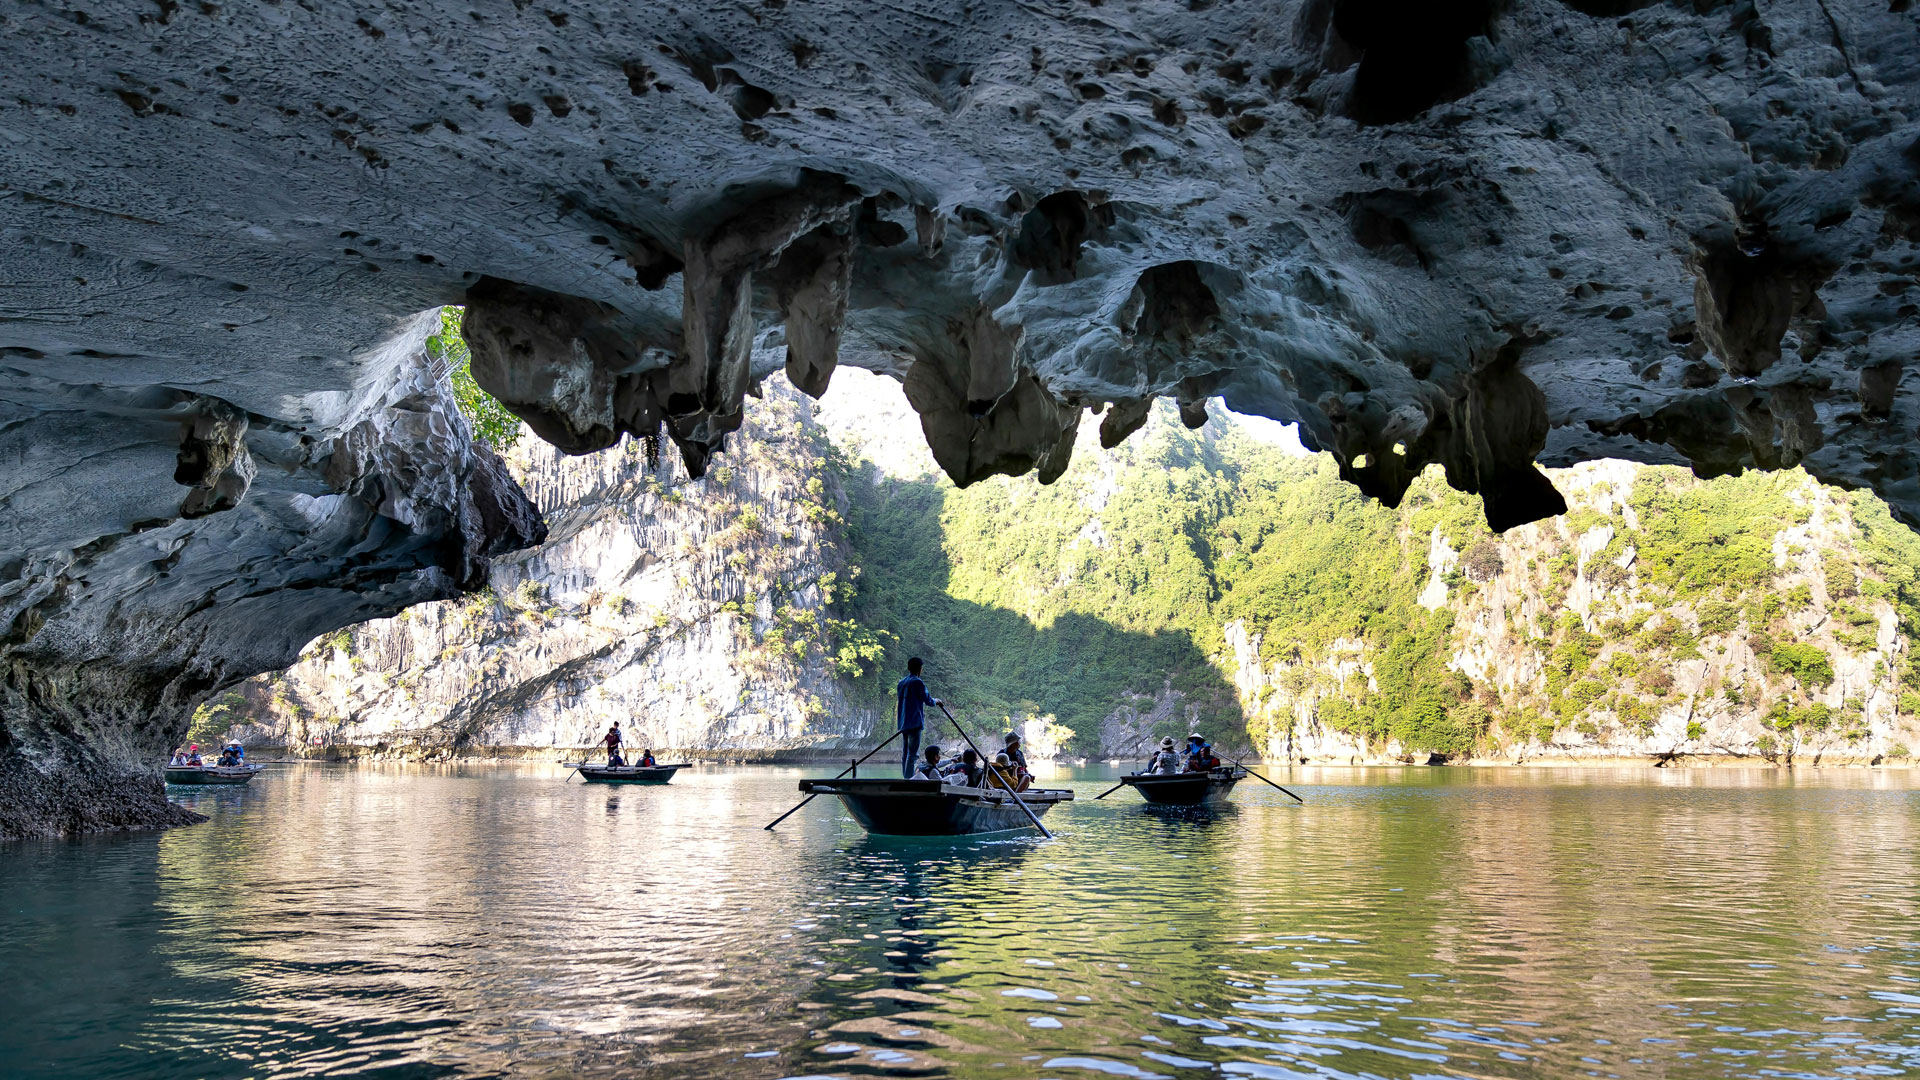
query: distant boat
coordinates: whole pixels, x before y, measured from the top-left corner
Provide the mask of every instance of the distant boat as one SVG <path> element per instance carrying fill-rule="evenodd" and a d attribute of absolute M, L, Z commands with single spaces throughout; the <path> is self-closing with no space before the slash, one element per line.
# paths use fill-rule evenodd
<path fill-rule="evenodd" d="M 1243 767 L 1218 767 L 1205 772 L 1159 773 L 1129 774 L 1120 778 L 1122 784 L 1135 788 L 1147 802 L 1165 805 L 1200 805 L 1225 801 L 1229 797 L 1234 786 L 1249 774 Z"/>
<path fill-rule="evenodd" d="M 667 784 L 679 769 L 688 767 L 689 763 L 648 766 L 613 766 L 583 762 L 563 763 L 564 766 L 577 771 L 585 781 L 592 783 L 640 784 Z"/>
<path fill-rule="evenodd" d="M 799 781 L 801 792 L 836 795 L 863 828 L 876 835 L 915 836 L 961 836 L 1032 828 L 1032 824 L 1007 790 L 971 787 L 935 780 L 843 778 Z M 1065 789 L 1034 789 L 1019 793 L 1019 798 L 1037 818 L 1058 803 L 1073 800 L 1073 792 Z"/>
<path fill-rule="evenodd" d="M 259 765 L 237 765 L 231 766 L 209 765 L 170 765 L 165 768 L 165 783 L 174 785 L 246 785 L 264 766 Z"/>

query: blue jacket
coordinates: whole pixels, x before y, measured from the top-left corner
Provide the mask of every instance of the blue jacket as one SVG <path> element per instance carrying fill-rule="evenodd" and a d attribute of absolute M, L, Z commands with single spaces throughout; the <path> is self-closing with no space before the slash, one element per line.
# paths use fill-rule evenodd
<path fill-rule="evenodd" d="M 935 702 L 919 675 L 908 675 L 897 684 L 897 730 L 916 730 L 924 727 L 924 707 Z"/>

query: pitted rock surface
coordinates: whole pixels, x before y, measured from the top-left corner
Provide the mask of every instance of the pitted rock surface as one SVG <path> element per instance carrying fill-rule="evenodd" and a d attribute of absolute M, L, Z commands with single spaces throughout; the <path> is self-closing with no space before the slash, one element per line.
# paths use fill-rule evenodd
<path fill-rule="evenodd" d="M 9 366 L 0 395 L 0 499 L 7 506 L 0 532 L 0 837 L 180 824 L 196 816 L 166 802 L 158 769 L 199 699 L 257 672 L 285 666 L 318 634 L 486 583 L 492 557 L 544 537 L 540 516 L 495 456 L 475 444 L 420 347 L 434 317 L 407 319 L 377 348 L 358 356 L 359 397 L 332 425 L 301 428 L 206 395 L 157 386 L 135 391 L 69 384 Z"/>
<path fill-rule="evenodd" d="M 373 7 L 105 2 L 61 6 L 0 2 L 0 332 L 12 465 L 0 560 L 13 634 L 45 651 L 47 597 L 103 635 L 92 650 L 125 666 L 178 664 L 181 633 L 142 639 L 86 566 L 103 540 L 264 516 L 263 485 L 292 492 L 304 439 L 344 438 L 381 396 L 399 321 L 433 305 L 465 301 L 476 376 L 559 448 L 579 453 L 665 430 L 696 475 L 739 434 L 742 397 L 777 366 L 816 392 L 846 363 L 899 377 L 938 462 L 960 483 L 1001 471 L 1060 475 L 1084 411 L 1099 412 L 1103 440 L 1123 438 L 1160 396 L 1203 423 L 1206 400 L 1299 424 L 1362 490 L 1391 502 L 1434 461 L 1504 529 L 1564 507 L 1538 468 L 1605 456 L 1689 464 L 1703 474 L 1801 464 L 1824 481 L 1876 489 L 1909 523 L 1920 522 L 1915 396 L 1903 380 L 1920 344 L 1920 11 L 1904 0 L 1481 0 L 1429 5 L 1367 0 L 909 0 L 897 4 L 413 3 Z M 413 543 L 367 525 L 230 559 L 185 551 L 168 571 L 289 581 L 317 562 L 356 572 Z M 353 498 L 384 524 L 407 521 L 410 483 L 342 473 Z M 353 613 L 282 589 L 277 628 L 331 625 Z M 212 592 L 169 610 L 239 635 L 249 618 Z M 388 583 L 368 613 L 417 595 Z"/>

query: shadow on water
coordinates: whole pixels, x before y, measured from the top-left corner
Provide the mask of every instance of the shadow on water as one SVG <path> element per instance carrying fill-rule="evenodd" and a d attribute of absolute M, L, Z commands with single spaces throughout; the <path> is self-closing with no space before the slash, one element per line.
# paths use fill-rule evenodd
<path fill-rule="evenodd" d="M 1138 808 L 1141 813 L 1151 818 L 1159 819 L 1173 826 L 1186 826 L 1204 829 L 1210 826 L 1236 820 L 1239 813 L 1238 807 L 1231 802 L 1198 806 L 1179 806 L 1144 803 Z"/>

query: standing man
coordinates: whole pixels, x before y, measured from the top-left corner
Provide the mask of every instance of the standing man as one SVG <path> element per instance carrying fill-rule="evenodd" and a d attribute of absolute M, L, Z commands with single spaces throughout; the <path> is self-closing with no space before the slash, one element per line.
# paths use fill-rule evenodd
<path fill-rule="evenodd" d="M 924 662 L 916 656 L 908 660 L 908 675 L 897 684 L 897 730 L 902 732 L 903 748 L 902 766 L 904 779 L 913 779 L 919 753 L 919 744 L 924 722 L 924 707 L 929 704 L 939 707 L 942 701 L 931 696 L 920 676 Z"/>
<path fill-rule="evenodd" d="M 619 753 L 623 740 L 618 721 L 615 721 L 603 739 L 607 750 L 609 765 L 614 764 L 614 760 Z"/>

